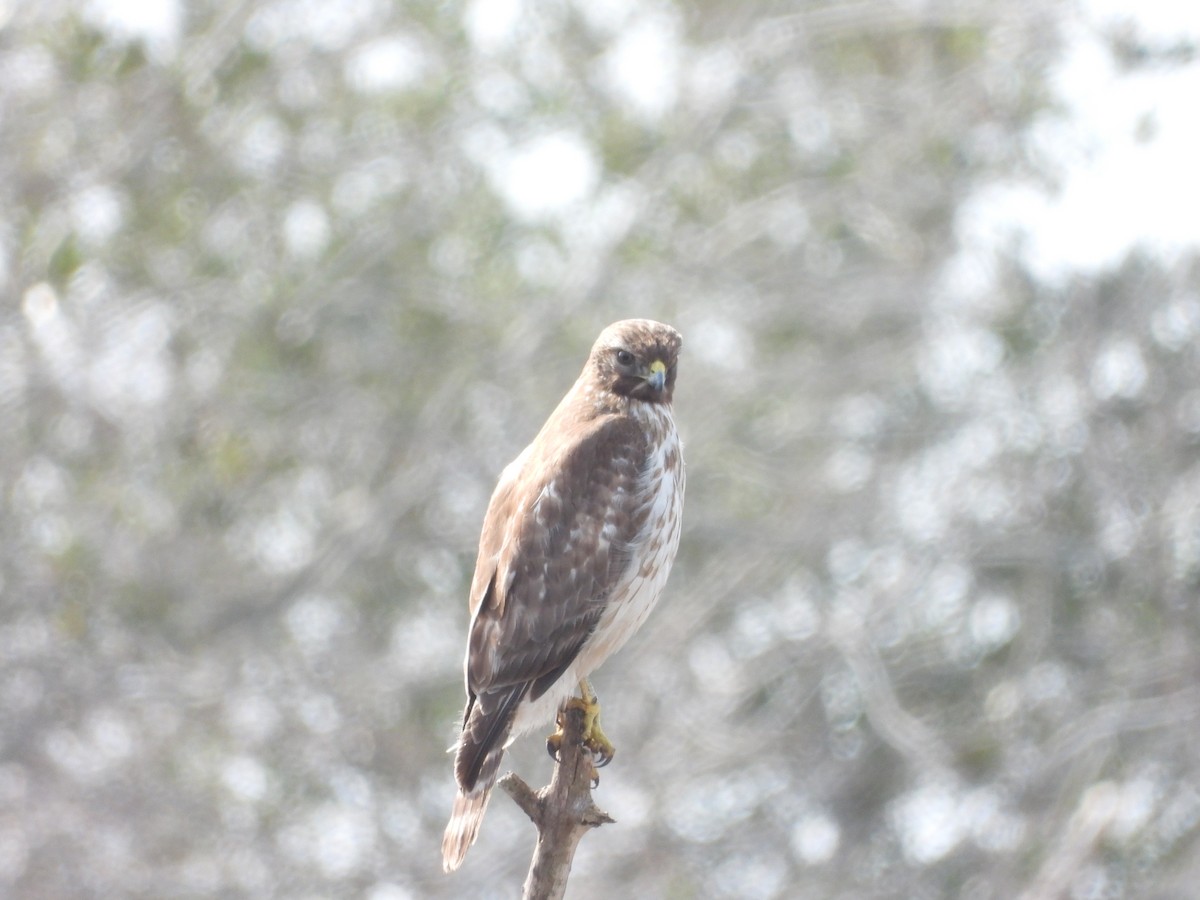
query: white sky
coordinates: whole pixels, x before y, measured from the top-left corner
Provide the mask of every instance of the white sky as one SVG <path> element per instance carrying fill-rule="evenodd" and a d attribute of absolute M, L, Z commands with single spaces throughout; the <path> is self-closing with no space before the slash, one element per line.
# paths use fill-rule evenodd
<path fill-rule="evenodd" d="M 1076 272 L 1095 272 L 1118 265 L 1130 250 L 1137 248 L 1169 258 L 1200 243 L 1200 228 L 1195 211 L 1200 199 L 1200 65 L 1153 67 L 1132 73 L 1118 72 L 1101 38 L 1105 30 L 1122 23 L 1133 24 L 1144 39 L 1165 46 L 1187 39 L 1200 42 L 1200 3 L 1171 0 L 1141 0 L 1134 6 L 1121 0 L 1085 0 L 1079 18 L 1068 33 L 1068 49 L 1052 76 L 1053 88 L 1069 114 L 1036 125 L 1031 136 L 1032 148 L 1059 178 L 1057 190 L 1045 192 L 1026 185 L 996 184 L 981 188 L 960 212 L 959 231 L 966 252 L 988 253 L 1017 236 L 1025 261 L 1039 278 L 1053 282 Z"/>
<path fill-rule="evenodd" d="M 92 0 L 84 7 L 84 15 L 92 24 L 119 38 L 141 38 L 152 56 L 160 59 L 171 55 L 177 48 L 181 37 L 182 13 L 179 0 Z"/>

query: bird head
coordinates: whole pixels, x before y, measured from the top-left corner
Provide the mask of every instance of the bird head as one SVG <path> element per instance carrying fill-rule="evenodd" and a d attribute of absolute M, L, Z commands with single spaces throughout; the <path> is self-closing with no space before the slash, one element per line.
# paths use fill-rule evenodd
<path fill-rule="evenodd" d="M 682 340 L 678 332 L 670 326 L 647 319 L 630 319 L 612 324 L 603 331 L 593 347 L 589 361 L 602 383 L 615 394 L 647 402 L 669 403 L 672 398 L 678 358 Z"/>

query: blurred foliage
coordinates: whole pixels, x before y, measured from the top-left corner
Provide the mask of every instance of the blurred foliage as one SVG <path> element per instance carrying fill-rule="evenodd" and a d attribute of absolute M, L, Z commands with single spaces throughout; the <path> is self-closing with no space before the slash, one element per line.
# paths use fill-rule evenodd
<path fill-rule="evenodd" d="M 1023 268 L 1017 245 L 972 256 L 958 238 L 966 201 L 993 182 L 1047 180 L 1028 135 L 1058 108 L 1046 76 L 1073 12 L 1059 3 L 545 4 L 317 2 L 158 4 L 149 30 L 132 30 L 116 4 L 55 1 L 0 10 L 0 445 L 0 894 L 23 897 L 515 896 L 534 836 L 512 805 L 497 799 L 464 871 L 444 878 L 437 849 L 453 790 L 446 748 L 460 711 L 465 602 L 480 519 L 494 480 L 572 381 L 595 334 L 612 319 L 641 314 L 675 323 L 686 339 L 676 406 L 689 460 L 686 532 L 668 597 L 639 637 L 596 680 L 619 755 L 597 798 L 620 822 L 582 843 L 572 897 L 1185 897 L 1200 877 L 1200 624 L 1200 263 L 1137 253 L 1111 269 L 1045 285 Z M 1112 44 L 1125 65 L 1190 65 L 1190 49 L 1146 47 L 1123 33 Z M 513 763 L 532 782 L 548 778 L 548 759 L 532 739 L 514 748 Z"/>

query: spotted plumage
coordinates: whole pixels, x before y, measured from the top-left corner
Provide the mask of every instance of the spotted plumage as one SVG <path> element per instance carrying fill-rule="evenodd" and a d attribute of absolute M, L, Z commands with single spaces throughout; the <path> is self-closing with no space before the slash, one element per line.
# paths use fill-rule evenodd
<path fill-rule="evenodd" d="M 627 641 L 643 622 L 663 591 L 678 546 L 684 490 L 684 466 L 671 406 L 681 339 L 673 328 L 650 320 L 625 320 L 605 328 L 594 345 L 582 373 L 529 446 L 503 471 L 486 512 L 470 594 L 470 623 L 465 664 L 467 702 L 453 766 L 458 792 L 443 841 L 443 865 L 448 872 L 458 867 L 477 835 L 506 745 L 519 734 L 552 721 L 577 684 Z"/>

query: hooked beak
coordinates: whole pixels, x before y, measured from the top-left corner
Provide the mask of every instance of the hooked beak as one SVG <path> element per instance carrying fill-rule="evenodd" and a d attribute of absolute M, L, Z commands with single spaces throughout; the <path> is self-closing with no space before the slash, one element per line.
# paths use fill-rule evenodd
<path fill-rule="evenodd" d="M 647 376 L 646 380 L 653 390 L 657 392 L 661 391 L 665 385 L 667 370 L 666 366 L 664 362 L 656 359 L 649 367 L 650 374 Z"/>

